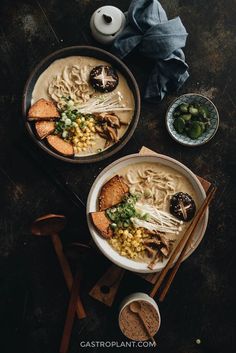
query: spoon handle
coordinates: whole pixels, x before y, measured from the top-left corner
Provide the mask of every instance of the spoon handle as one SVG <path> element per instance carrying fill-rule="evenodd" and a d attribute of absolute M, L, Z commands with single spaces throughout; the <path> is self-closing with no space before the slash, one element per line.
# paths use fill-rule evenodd
<path fill-rule="evenodd" d="M 51 236 L 52 242 L 59 262 L 63 273 L 66 284 L 69 290 L 70 291 L 71 291 L 73 284 L 73 276 L 68 262 L 64 254 L 62 244 L 59 236 L 55 233 L 54 232 Z M 83 305 L 81 301 L 80 296 L 78 296 L 77 305 L 77 314 L 79 319 L 85 318 L 86 317 L 86 313 L 84 309 Z"/>
<path fill-rule="evenodd" d="M 67 353 L 69 346 L 72 329 L 76 310 L 77 300 L 79 293 L 79 285 L 80 283 L 79 272 L 77 272 L 72 286 L 70 299 L 67 311 L 66 319 L 64 327 L 63 334 L 60 346 L 60 353 Z"/>
<path fill-rule="evenodd" d="M 155 340 L 153 336 L 152 336 L 146 323 L 143 317 L 139 311 L 138 313 L 139 317 L 143 324 L 147 333 L 148 333 L 148 335 L 155 347 L 157 345 Z"/>

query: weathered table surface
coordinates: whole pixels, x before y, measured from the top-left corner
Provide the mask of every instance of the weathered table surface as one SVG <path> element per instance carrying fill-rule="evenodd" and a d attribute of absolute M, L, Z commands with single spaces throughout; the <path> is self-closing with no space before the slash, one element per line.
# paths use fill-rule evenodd
<path fill-rule="evenodd" d="M 74 207 L 50 180 L 36 163 L 30 159 L 25 150 L 32 150 L 35 156 L 41 156 L 46 167 L 50 165 L 58 170 L 68 183 L 80 196 L 84 202 L 95 177 L 104 167 L 117 158 L 137 151 L 143 145 L 175 158 L 189 166 L 195 173 L 217 183 L 219 190 L 210 214 L 209 225 L 204 239 L 198 249 L 182 266 L 166 300 L 160 306 L 162 317 L 162 325 L 157 337 L 159 352 L 192 353 L 212 353 L 233 352 L 235 319 L 233 303 L 235 280 L 235 198 L 235 128 L 236 105 L 235 94 L 236 83 L 235 46 L 235 30 L 236 4 L 234 0 L 187 0 L 162 1 L 170 18 L 180 15 L 189 33 L 185 51 L 191 75 L 179 94 L 187 92 L 199 92 L 213 99 L 219 110 L 221 122 L 217 135 L 206 146 L 190 149 L 177 144 L 169 137 L 165 127 L 164 116 L 169 103 L 175 96 L 167 97 L 159 104 L 142 103 L 141 117 L 134 136 L 121 152 L 108 160 L 90 166 L 72 166 L 49 159 L 30 142 L 23 133 L 21 110 L 22 91 L 26 80 L 33 67 L 46 55 L 59 48 L 72 45 L 88 44 L 96 45 L 89 33 L 89 19 L 94 9 L 108 2 L 87 0 L 32 0 L 27 1 L 1 0 L 0 13 L 0 159 L 1 206 L 0 233 L 0 318 L 0 353 L 53 353 L 58 351 L 68 299 L 68 294 L 49 238 L 33 238 L 29 232 L 29 224 L 37 216 L 51 212 L 65 214 L 68 218 L 68 226 L 62 236 L 67 254 L 75 264 L 75 255 L 68 245 L 74 240 L 86 240 L 90 238 L 84 215 L 86 209 Z M 139 290 L 149 290 L 149 284 L 131 273 L 126 274 L 112 310 L 93 300 L 87 294 L 91 287 L 109 264 L 102 256 L 92 253 L 81 259 L 85 271 L 82 295 L 89 317 L 75 323 L 71 340 L 70 353 L 80 350 L 95 352 L 105 350 L 93 348 L 79 348 L 80 341 L 100 341 L 113 340 L 121 342 L 124 338 L 120 332 L 117 323 L 117 313 L 120 300 L 127 294 Z M 149 67 L 139 57 L 131 56 L 126 60 L 142 89 Z M 111 0 L 110 4 L 118 6 L 125 11 L 130 3 L 125 0 Z M 22 149 L 22 140 L 26 145 L 26 149 Z M 202 344 L 196 344 L 196 339 L 200 339 Z M 138 348 L 143 353 L 148 348 Z"/>

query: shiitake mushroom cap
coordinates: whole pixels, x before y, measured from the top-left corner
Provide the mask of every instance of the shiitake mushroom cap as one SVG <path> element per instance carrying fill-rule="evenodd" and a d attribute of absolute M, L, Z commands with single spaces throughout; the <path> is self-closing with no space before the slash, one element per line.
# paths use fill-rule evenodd
<path fill-rule="evenodd" d="M 181 192 L 178 192 L 171 197 L 170 204 L 170 213 L 180 220 L 187 222 L 191 220 L 193 218 L 196 211 L 196 206 L 195 202 L 191 196 L 189 194 Z"/>
<path fill-rule="evenodd" d="M 100 65 L 93 68 L 90 73 L 90 82 L 94 89 L 103 93 L 107 93 L 113 91 L 117 86 L 119 82 L 119 78 L 117 73 L 115 69 L 111 66 L 105 65 Z"/>

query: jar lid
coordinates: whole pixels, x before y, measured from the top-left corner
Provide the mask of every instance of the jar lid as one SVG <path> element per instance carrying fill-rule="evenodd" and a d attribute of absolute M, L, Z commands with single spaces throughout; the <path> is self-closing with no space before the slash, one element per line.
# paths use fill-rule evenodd
<path fill-rule="evenodd" d="M 120 11 L 117 7 L 111 6 L 104 6 L 100 8 L 94 13 L 94 25 L 96 29 L 96 30 L 105 35 L 110 35 L 114 34 L 119 31 L 122 25 L 122 22 L 124 15 L 121 10 Z"/>

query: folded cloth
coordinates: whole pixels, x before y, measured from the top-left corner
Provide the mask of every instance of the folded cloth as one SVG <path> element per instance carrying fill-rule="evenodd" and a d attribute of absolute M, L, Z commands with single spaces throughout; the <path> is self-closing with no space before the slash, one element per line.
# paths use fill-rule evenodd
<path fill-rule="evenodd" d="M 162 100 L 166 93 L 170 90 L 176 90 L 180 88 L 189 76 L 188 71 L 188 66 L 185 61 L 184 52 L 180 49 L 185 46 L 187 35 L 186 30 L 179 17 L 168 21 L 165 11 L 159 1 L 155 0 L 132 0 L 127 15 L 127 25 L 120 35 L 114 41 L 111 49 L 118 57 L 123 58 L 129 54 L 135 47 L 140 54 L 153 60 L 154 64 L 150 77 L 148 79 L 145 95 L 146 99 L 156 100 L 157 99 Z"/>

